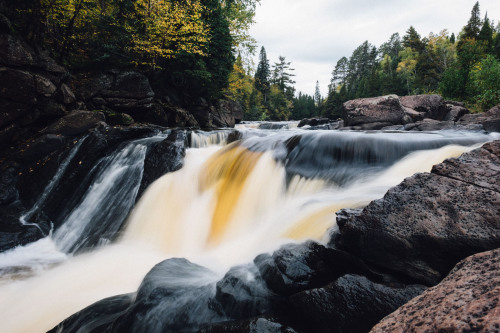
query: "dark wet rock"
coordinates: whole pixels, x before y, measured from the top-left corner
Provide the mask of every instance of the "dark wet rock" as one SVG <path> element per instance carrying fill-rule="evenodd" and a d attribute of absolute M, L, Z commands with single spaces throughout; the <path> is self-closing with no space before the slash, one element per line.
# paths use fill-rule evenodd
<path fill-rule="evenodd" d="M 137 197 L 138 199 L 146 188 L 157 179 L 167 173 L 179 170 L 183 165 L 183 161 L 187 144 L 187 136 L 185 132 L 181 130 L 173 130 L 165 140 L 155 143 L 149 147 L 144 163 L 144 171 L 143 176 Z"/>
<path fill-rule="evenodd" d="M 298 123 L 297 127 L 303 127 L 307 125 L 310 126 L 315 126 L 327 124 L 331 121 L 327 118 L 305 118 L 307 119 L 303 119 Z"/>
<path fill-rule="evenodd" d="M 216 107 L 212 111 L 212 124 L 216 127 L 233 127 L 243 119 L 244 113 L 240 103 L 235 101 L 225 100 L 219 100 Z"/>
<path fill-rule="evenodd" d="M 267 129 L 272 130 L 285 128 L 289 127 L 287 123 L 279 123 L 267 122 L 265 123 L 261 123 L 258 128 L 261 129 Z"/>
<path fill-rule="evenodd" d="M 261 254 L 254 259 L 254 263 L 258 268 L 262 277 L 269 288 L 278 295 L 287 296 L 305 290 L 321 286 L 347 273 L 354 273 L 375 276 L 366 266 L 363 262 L 351 254 L 335 249 L 325 247 L 312 241 L 310 241 L 300 244 L 289 244 L 282 247 L 271 255 L 267 254 Z"/>
<path fill-rule="evenodd" d="M 401 104 L 405 107 L 416 111 L 423 114 L 423 118 L 428 118 L 438 120 L 443 120 L 448 112 L 448 109 L 444 100 L 440 95 L 432 94 L 434 95 L 420 95 L 406 96 L 400 97 Z"/>
<path fill-rule="evenodd" d="M 458 105 L 446 103 L 449 110 L 443 120 L 446 121 L 451 121 L 455 122 L 457 121 L 465 115 L 470 113 L 470 111 L 462 105 Z"/>
<path fill-rule="evenodd" d="M 93 304 L 66 319 L 48 332 L 49 333 L 75 333 L 84 332 L 93 333 L 104 332 L 109 325 L 126 311 L 133 301 L 135 294 L 125 294 L 111 297 L 104 299 Z"/>
<path fill-rule="evenodd" d="M 462 117 L 456 124 L 462 125 L 477 124 L 481 124 L 485 131 L 492 132 L 500 132 L 500 105 L 497 105 L 486 112 L 477 114 L 467 114 Z"/>
<path fill-rule="evenodd" d="M 272 317 L 261 317 L 259 318 L 255 318 L 238 321 L 227 322 L 211 325 L 198 330 L 197 333 L 255 333 L 259 332 L 274 333 L 298 333 L 302 332 L 291 325 L 287 319 Z"/>
<path fill-rule="evenodd" d="M 336 238 L 335 246 L 357 255 L 366 261 L 390 271 L 399 272 L 422 283 L 433 285 L 439 282 L 458 261 L 472 254 L 500 247 L 500 194 L 497 183 L 500 153 L 500 141 L 496 141 L 466 154 L 455 160 L 446 161 L 441 165 L 436 165 L 431 174 L 418 174 L 407 179 L 397 186 L 389 190 L 383 198 L 371 202 L 359 215 L 343 218 L 340 226 L 340 236 Z"/>
<path fill-rule="evenodd" d="M 374 333 L 414 332 L 497 332 L 500 328 L 500 306 L 499 302 L 500 288 L 500 248 L 492 251 L 477 254 L 469 257 L 457 264 L 447 277 L 436 286 L 431 288 L 401 307 L 385 318 L 370 331 Z"/>
<path fill-rule="evenodd" d="M 215 299 L 221 304 L 222 308 L 227 316 L 233 319 L 242 319 L 262 315 L 269 313 L 278 301 L 272 292 L 267 287 L 256 266 L 251 264 L 231 268 L 221 280 L 216 283 L 216 294 Z"/>
<path fill-rule="evenodd" d="M 384 96 L 371 98 L 364 98 L 348 101 L 343 104 L 343 117 L 345 126 L 359 126 L 371 123 L 385 123 L 385 126 L 403 123 L 403 119 L 405 115 L 405 111 L 397 95 L 388 95 Z"/>
<path fill-rule="evenodd" d="M 125 113 L 117 113 L 112 111 L 104 110 L 100 111 L 101 112 L 105 115 L 106 123 L 111 126 L 126 126 L 131 125 L 135 122 L 133 118 L 129 115 Z"/>
<path fill-rule="evenodd" d="M 21 246 L 38 240 L 48 235 L 51 228 L 50 221 L 43 215 L 37 216 L 37 224 L 25 225 L 20 222 L 21 217 L 25 211 L 24 207 L 18 202 L 16 202 L 7 206 L 0 206 L 0 252 L 6 251 L 18 246 Z"/>
<path fill-rule="evenodd" d="M 16 187 L 17 180 L 18 174 L 17 168 L 11 165 L 6 165 L 1 169 L 0 178 L 0 206 L 9 204 L 17 200 L 19 195 L 18 191 Z"/>
<path fill-rule="evenodd" d="M 74 111 L 62 118 L 61 118 L 54 123 L 42 130 L 41 133 L 57 134 L 61 135 L 70 136 L 75 136 L 80 135 L 86 133 L 90 129 L 95 127 L 105 122 L 105 116 L 101 112 L 83 111 Z"/>
<path fill-rule="evenodd" d="M 169 120 L 169 125 L 173 127 L 183 127 L 196 128 L 200 128 L 200 125 L 193 115 L 193 114 L 182 108 L 169 105 L 168 106 L 164 104 L 163 106 L 168 114 Z"/>
<path fill-rule="evenodd" d="M 214 282 L 216 277 L 210 270 L 183 259 L 167 259 L 158 264 L 147 274 L 138 290 L 136 298 L 133 303 L 124 314 L 115 320 L 109 331 L 114 332 L 146 332 L 155 333 L 185 330 L 195 330 L 208 323 L 225 321 L 225 317 L 221 315 L 217 303 L 213 301 L 215 290 Z"/>
<path fill-rule="evenodd" d="M 424 291 L 425 287 L 416 285 L 399 288 L 395 288 L 376 283 L 362 276 L 348 274 L 323 287 L 304 291 L 291 296 L 290 302 L 295 312 L 310 332 L 327 332 L 331 333 L 344 332 L 366 332 L 384 317 Z"/>

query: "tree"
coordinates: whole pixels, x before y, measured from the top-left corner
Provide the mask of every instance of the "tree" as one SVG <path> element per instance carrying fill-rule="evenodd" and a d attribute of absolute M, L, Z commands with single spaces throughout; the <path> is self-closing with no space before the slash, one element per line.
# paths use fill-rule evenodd
<path fill-rule="evenodd" d="M 270 68 L 269 63 L 264 46 L 262 46 L 260 51 L 258 64 L 257 69 L 255 73 L 255 85 L 256 89 L 260 91 L 264 96 L 264 101 L 266 101 L 266 97 L 269 92 L 270 88 Z"/>
<path fill-rule="evenodd" d="M 317 81 L 316 84 L 315 88 L 314 101 L 316 106 L 319 107 L 322 103 L 323 100 L 321 94 L 319 85 L 319 81 Z"/>
<path fill-rule="evenodd" d="M 491 53 L 493 50 L 493 29 L 488 18 L 486 13 L 483 23 L 483 24 L 479 33 L 477 39 L 478 40 L 483 42 L 488 53 Z"/>
<path fill-rule="evenodd" d="M 468 38 L 471 38 L 476 39 L 480 33 L 481 25 L 480 13 L 479 2 L 476 2 L 471 11 L 471 15 L 468 22 L 464 27 L 462 33 L 460 37 L 460 40 L 464 40 Z"/>
<path fill-rule="evenodd" d="M 296 82 L 291 78 L 296 75 L 290 72 L 294 71 L 294 69 L 290 67 L 291 62 L 287 62 L 285 56 L 279 56 L 279 62 L 274 63 L 272 73 L 272 83 L 277 85 L 284 92 Z"/>
<path fill-rule="evenodd" d="M 405 79 L 407 87 L 407 92 L 409 96 L 413 90 L 413 85 L 416 75 L 416 68 L 418 56 L 418 53 L 414 51 L 411 47 L 405 47 L 405 49 L 400 52 L 401 61 L 398 65 L 397 71 L 402 74 Z"/>
<path fill-rule="evenodd" d="M 420 36 L 413 26 L 410 26 L 410 27 L 407 31 L 405 36 L 403 37 L 403 41 L 402 43 L 405 48 L 410 48 L 414 51 L 416 52 L 420 52 L 424 49 L 425 45 L 422 41 Z"/>
<path fill-rule="evenodd" d="M 494 106 L 500 104 L 500 62 L 493 55 L 489 55 L 475 66 L 470 73 L 470 83 L 468 89 L 469 100 L 476 105 L 478 109 L 485 111 Z"/>

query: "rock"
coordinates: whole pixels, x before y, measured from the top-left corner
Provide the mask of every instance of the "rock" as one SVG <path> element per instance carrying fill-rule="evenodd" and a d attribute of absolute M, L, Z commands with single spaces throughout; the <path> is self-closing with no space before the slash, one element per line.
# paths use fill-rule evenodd
<path fill-rule="evenodd" d="M 144 171 L 143 176 L 137 197 L 137 201 L 149 185 L 166 173 L 178 170 L 183 166 L 183 161 L 187 144 L 186 133 L 183 131 L 175 130 L 170 133 L 166 139 L 152 145 L 148 150 L 144 163 Z"/>
<path fill-rule="evenodd" d="M 459 105 L 451 104 L 447 104 L 447 106 L 449 110 L 444 119 L 442 120 L 447 121 L 451 121 L 455 122 L 457 121 L 466 114 L 469 114 L 470 112 L 468 109 L 463 106 Z"/>
<path fill-rule="evenodd" d="M 396 187 L 390 189 L 382 199 L 373 201 L 358 215 L 354 215 L 347 219 L 343 217 L 339 225 L 340 233 L 336 238 L 335 245 L 339 248 L 357 255 L 364 260 L 385 269 L 403 274 L 424 284 L 433 285 L 439 282 L 458 261 L 472 254 L 500 247 L 500 193 L 498 189 L 498 172 L 500 168 L 500 141 L 496 141 L 466 154 L 455 160 L 449 160 L 440 165 L 435 166 L 431 174 L 418 174 L 408 178 Z"/>
<path fill-rule="evenodd" d="M 11 66 L 33 66 L 35 63 L 35 61 L 33 53 L 26 44 L 23 43 L 18 39 L 7 33 L 3 33 L 5 34 L 0 34 L 0 64 Z"/>
<path fill-rule="evenodd" d="M 3 67 L 5 68 L 0 68 L 0 98 L 6 99 L 20 103 L 34 105 L 37 100 L 37 86 L 33 74 L 26 71 L 14 69 L 10 69 Z"/>
<path fill-rule="evenodd" d="M 203 267 L 189 262 L 185 259 L 175 259 L 166 260 L 158 264 L 146 275 L 139 288 L 133 304 L 128 308 L 126 312 L 115 320 L 108 332 L 148 332 L 153 333 L 195 330 L 209 323 L 225 321 L 225 318 L 219 312 L 218 304 L 212 300 L 215 290 L 212 283 L 216 279 L 215 274 Z"/>
<path fill-rule="evenodd" d="M 427 118 L 420 121 L 419 121 L 415 123 L 405 125 L 404 129 L 410 131 L 408 130 L 415 131 L 435 131 L 449 129 L 456 129 L 455 123 L 452 121 L 440 121 L 432 119 Z"/>
<path fill-rule="evenodd" d="M 371 123 L 388 123 L 389 125 L 402 124 L 402 120 L 405 115 L 405 112 L 399 100 L 398 96 L 394 95 L 387 95 L 387 96 L 368 98 L 364 98 L 348 101 L 343 104 L 343 118 L 346 126 L 356 126 Z"/>
<path fill-rule="evenodd" d="M 443 120 L 448 112 L 444 99 L 439 95 L 433 94 L 435 95 L 420 95 L 406 96 L 400 97 L 401 104 L 405 107 L 416 111 L 417 112 L 423 113 L 423 118 L 428 118 L 438 120 Z"/>
<path fill-rule="evenodd" d="M 301 292 L 290 297 L 290 302 L 295 312 L 310 332 L 327 332 L 331 333 L 342 332 L 366 332 L 384 317 L 423 292 L 425 288 L 421 286 L 407 286 L 403 288 L 393 288 L 380 284 L 375 283 L 362 276 L 348 274 L 341 277 L 335 281 L 323 287 Z"/>
<path fill-rule="evenodd" d="M 68 333 L 91 332 L 103 332 L 114 320 L 125 312 L 132 303 L 135 295 L 133 294 L 127 294 L 110 297 L 102 300 L 95 303 L 66 319 L 48 332 L 49 333 Z"/>
<path fill-rule="evenodd" d="M 417 332 L 497 332 L 500 328 L 500 249 L 473 255 L 460 262 L 440 284 L 427 290 L 422 294 L 401 307 L 385 318 L 369 332 L 376 333 Z"/>
<path fill-rule="evenodd" d="M 327 118 L 306 118 L 308 119 L 303 119 L 298 123 L 297 127 L 303 127 L 307 125 L 310 126 L 316 126 L 326 124 L 327 124 L 331 121 Z"/>
<path fill-rule="evenodd" d="M 110 125 L 111 126 L 118 126 L 122 125 L 127 126 L 131 125 L 135 122 L 133 118 L 129 115 L 125 113 L 117 113 L 112 111 L 104 110 L 103 110 L 99 112 L 101 112 L 105 115 L 106 121 L 106 123 Z"/>
<path fill-rule="evenodd" d="M 200 125 L 194 115 L 182 108 L 178 107 L 171 106 L 167 106 L 163 105 L 166 111 L 169 116 L 169 126 L 176 127 L 200 128 Z"/>
<path fill-rule="evenodd" d="M 212 116 L 212 124 L 217 127 L 233 127 L 243 119 L 244 112 L 239 102 L 228 100 L 219 100 L 217 106 L 211 114 Z"/>
<path fill-rule="evenodd" d="M 233 319 L 241 319 L 263 315 L 270 312 L 277 300 L 273 293 L 267 287 L 256 266 L 252 264 L 243 266 L 239 266 L 231 268 L 220 281 L 217 282 L 215 299 L 221 304 L 222 308 L 227 316 Z"/>
<path fill-rule="evenodd" d="M 67 105 L 74 103 L 76 101 L 76 97 L 72 90 L 67 85 L 63 83 L 60 88 L 61 94 L 62 102 Z"/>
<path fill-rule="evenodd" d="M 288 319 L 272 317 L 261 317 L 259 318 L 255 318 L 238 321 L 227 322 L 210 325 L 197 331 L 197 333 L 256 333 L 260 332 L 273 333 L 300 333 L 301 331 L 296 329 L 295 324 L 293 329 Z"/>
<path fill-rule="evenodd" d="M 33 76 L 35 81 L 36 89 L 37 93 L 46 97 L 50 97 L 55 93 L 57 89 L 55 85 L 48 79 L 40 75 L 34 74 Z"/>
<path fill-rule="evenodd" d="M 9 165 L 7 165 L 2 168 L 0 175 L 0 206 L 9 204 L 17 200 L 19 195 L 16 187 L 15 186 L 17 182 L 18 173 L 16 167 Z"/>
<path fill-rule="evenodd" d="M 60 119 L 51 125 L 42 130 L 41 133 L 54 134 L 58 134 L 68 136 L 75 136 L 80 135 L 87 132 L 88 130 L 97 126 L 105 121 L 104 115 L 100 112 L 82 111 L 77 110 L 72 112 L 66 116 Z"/>
<path fill-rule="evenodd" d="M 489 132 L 500 132 L 500 104 L 483 113 L 477 114 L 466 114 L 456 123 L 462 125 L 477 124 L 481 124 L 484 129 Z"/>
<path fill-rule="evenodd" d="M 141 100 L 154 97 L 154 93 L 146 76 L 137 72 L 129 71 L 131 72 L 121 72 L 116 75 L 113 83 L 107 89 L 103 89 L 100 93 L 106 98 L 117 98 L 126 99 Z"/>
<path fill-rule="evenodd" d="M 351 254 L 335 249 L 327 248 L 319 244 L 311 241 L 300 244 L 291 244 L 285 245 L 271 255 L 267 254 L 261 254 L 254 259 L 254 262 L 267 285 L 271 290 L 279 295 L 286 296 L 308 289 L 321 286 L 347 273 L 357 273 L 371 276 L 375 276 L 364 264 L 364 263 Z"/>

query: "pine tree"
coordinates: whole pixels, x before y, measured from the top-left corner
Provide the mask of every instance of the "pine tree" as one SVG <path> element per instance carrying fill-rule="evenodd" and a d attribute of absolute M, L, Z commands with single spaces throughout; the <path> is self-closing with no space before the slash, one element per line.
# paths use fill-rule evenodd
<path fill-rule="evenodd" d="M 406 48 L 410 47 L 413 51 L 420 52 L 424 49 L 425 45 L 422 41 L 420 36 L 416 30 L 413 26 L 410 26 L 410 27 L 407 31 L 405 36 L 403 36 L 403 46 Z"/>
<path fill-rule="evenodd" d="M 262 46 L 260 52 L 259 57 L 259 61 L 255 75 L 255 85 L 256 89 L 263 93 L 265 102 L 268 98 L 266 97 L 270 90 L 270 68 L 266 53 L 264 46 Z"/>
<path fill-rule="evenodd" d="M 479 41 L 483 41 L 488 52 L 491 52 L 493 48 L 493 29 L 491 26 L 490 21 L 486 13 L 483 23 L 482 27 L 477 38 Z"/>
<path fill-rule="evenodd" d="M 454 44 L 456 40 L 455 34 L 453 32 L 450 37 L 450 43 Z"/>
<path fill-rule="evenodd" d="M 466 26 L 464 27 L 463 32 L 460 39 L 464 40 L 468 38 L 472 38 L 476 39 L 480 33 L 481 25 L 479 2 L 476 2 L 471 12 L 471 16 Z"/>
<path fill-rule="evenodd" d="M 315 104 L 318 108 L 320 106 L 322 102 L 322 98 L 319 85 L 319 81 L 316 82 L 316 83 L 314 99 Z"/>

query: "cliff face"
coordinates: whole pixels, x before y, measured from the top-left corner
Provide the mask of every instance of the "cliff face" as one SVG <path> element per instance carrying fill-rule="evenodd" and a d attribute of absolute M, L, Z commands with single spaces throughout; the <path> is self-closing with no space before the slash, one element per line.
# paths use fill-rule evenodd
<path fill-rule="evenodd" d="M 220 101 L 214 104 L 209 103 L 202 98 L 182 96 L 173 89 L 153 89 L 148 77 L 138 72 L 111 70 L 95 73 L 71 73 L 65 68 L 55 62 L 43 49 L 31 47 L 15 34 L 7 18 L 0 13 L 0 156 L 8 155 L 10 151 L 17 149 L 18 144 L 31 137 L 39 135 L 41 130 L 77 110 L 82 110 L 102 112 L 103 121 L 111 125 L 130 125 L 136 122 L 155 124 L 160 126 L 202 128 L 232 127 L 242 119 L 243 113 L 238 103 L 227 101 Z"/>

